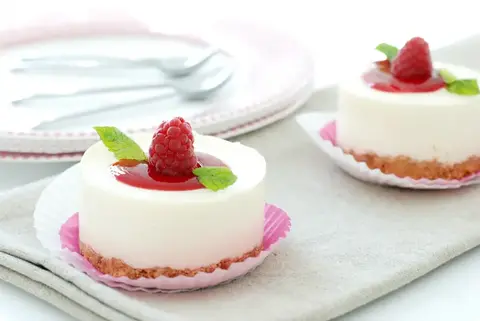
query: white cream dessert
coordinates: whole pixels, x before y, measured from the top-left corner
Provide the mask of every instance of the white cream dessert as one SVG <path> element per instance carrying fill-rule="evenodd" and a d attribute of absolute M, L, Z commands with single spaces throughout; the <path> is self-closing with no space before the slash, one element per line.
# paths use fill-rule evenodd
<path fill-rule="evenodd" d="M 461 179 L 480 171 L 480 146 L 474 139 L 480 135 L 480 127 L 476 124 L 480 116 L 480 97 L 477 82 L 479 74 L 467 68 L 445 64 L 432 64 L 428 45 L 420 38 L 413 38 L 397 53 L 393 47 L 384 44 L 378 47 L 388 56 L 389 60 L 379 62 L 362 76 L 346 80 L 339 86 L 338 115 L 336 122 L 337 145 L 360 161 L 365 162 L 372 169 L 377 168 L 386 173 L 404 177 L 436 179 Z"/>
<path fill-rule="evenodd" d="M 188 129 L 190 125 L 179 118 L 161 124 L 152 142 L 152 135 L 144 134 L 132 136 L 132 140 L 139 145 L 136 151 L 129 150 L 131 160 L 125 160 L 117 148 L 109 145 L 109 141 L 124 139 L 104 132 L 106 127 L 97 129 L 103 140 L 88 149 L 81 160 L 82 183 L 82 195 L 79 213 L 79 230 L 82 254 L 101 272 L 115 276 L 126 276 L 132 279 L 143 277 L 152 278 L 163 275 L 170 277 L 181 275 L 192 276 L 199 272 L 212 272 L 217 268 L 228 268 L 231 263 L 241 261 L 261 253 L 264 228 L 265 185 L 266 163 L 264 158 L 255 150 L 238 143 L 233 143 L 217 138 L 175 131 L 170 127 L 182 127 Z M 149 155 L 142 156 L 144 150 L 149 150 Z M 175 159 L 184 161 L 175 165 Z M 192 156 L 196 159 L 188 164 Z"/>

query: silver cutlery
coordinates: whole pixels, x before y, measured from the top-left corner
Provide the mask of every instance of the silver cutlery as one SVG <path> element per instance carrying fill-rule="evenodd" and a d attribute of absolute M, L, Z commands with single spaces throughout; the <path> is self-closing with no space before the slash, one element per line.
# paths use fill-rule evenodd
<path fill-rule="evenodd" d="M 67 108 L 57 111 L 53 113 L 49 113 L 44 110 L 24 107 L 13 107 L 0 109 L 0 131 L 41 129 L 41 127 L 60 121 L 83 116 L 88 116 L 100 112 L 133 106 L 161 99 L 170 94 L 181 94 L 183 98 L 192 99 L 204 99 L 208 97 L 225 85 L 230 79 L 234 70 L 230 67 L 220 69 L 215 76 L 207 77 L 186 79 L 182 78 L 178 80 L 169 81 L 168 85 L 162 84 L 138 86 L 139 87 L 157 88 L 164 89 L 169 88 L 174 90 L 166 91 L 161 94 L 148 98 L 125 103 L 107 105 L 88 110 L 76 111 L 71 111 Z M 83 90 L 72 93 L 63 93 L 59 95 L 53 93 L 48 97 L 63 98 L 79 95 L 77 93 L 85 94 L 86 90 Z M 38 98 L 37 94 L 23 99 L 15 101 L 17 105 Z M 119 89 L 124 90 L 125 87 L 107 88 L 108 92 L 113 92 Z M 104 89 L 93 89 L 97 92 Z M 41 94 L 42 98 L 46 98 L 45 94 Z"/>
<path fill-rule="evenodd" d="M 208 62 L 211 58 L 220 53 L 220 48 L 212 47 L 206 49 L 196 55 L 165 58 L 144 58 L 140 59 L 99 56 L 50 56 L 30 58 L 25 58 L 21 60 L 23 66 L 12 68 L 10 72 L 20 73 L 54 71 L 75 71 L 79 69 L 117 68 L 134 68 L 145 67 L 156 68 L 169 77 L 183 77 L 192 74 Z"/>
<path fill-rule="evenodd" d="M 116 86 L 99 88 L 80 89 L 68 90 L 58 90 L 54 92 L 33 94 L 29 96 L 12 101 L 12 104 L 16 106 L 22 105 L 35 100 L 67 98 L 78 96 L 87 95 L 109 93 L 124 91 L 133 91 L 151 89 L 160 89 L 169 88 L 185 99 L 190 100 L 202 100 L 206 98 L 225 84 L 230 78 L 233 72 L 232 67 L 224 67 L 222 68 L 216 68 L 211 70 L 207 73 L 187 78 L 173 79 L 167 79 L 162 83 L 135 85 Z"/>

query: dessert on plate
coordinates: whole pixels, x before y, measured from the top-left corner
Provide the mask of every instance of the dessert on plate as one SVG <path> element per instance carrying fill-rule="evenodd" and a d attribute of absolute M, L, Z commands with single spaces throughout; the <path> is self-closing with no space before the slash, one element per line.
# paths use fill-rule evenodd
<path fill-rule="evenodd" d="M 403 177 L 452 180 L 465 178 L 480 171 L 480 145 L 475 139 L 480 136 L 480 127 L 477 122 L 480 118 L 480 93 L 477 81 L 479 74 L 464 67 L 440 63 L 433 63 L 427 42 L 421 38 L 417 37 L 410 40 L 400 49 L 387 44 L 380 44 L 377 49 L 386 55 L 387 59 L 377 62 L 368 68 L 363 75 L 348 80 L 339 85 L 338 116 L 336 120 L 336 133 L 337 145 L 360 162 L 365 162 L 370 169 L 378 169 L 385 173 Z"/>
<path fill-rule="evenodd" d="M 101 140 L 86 151 L 80 163 L 82 191 L 79 213 L 79 233 L 81 254 L 100 272 L 117 277 L 125 276 L 129 279 L 186 276 L 191 277 L 200 272 L 212 273 L 216 268 L 227 269 L 233 263 L 240 262 L 259 255 L 263 248 L 265 193 L 264 181 L 266 172 L 266 160 L 255 150 L 244 145 L 193 133 L 190 124 L 181 118 L 177 117 L 160 125 L 154 134 L 139 134 L 130 138 L 115 127 L 95 127 Z"/>

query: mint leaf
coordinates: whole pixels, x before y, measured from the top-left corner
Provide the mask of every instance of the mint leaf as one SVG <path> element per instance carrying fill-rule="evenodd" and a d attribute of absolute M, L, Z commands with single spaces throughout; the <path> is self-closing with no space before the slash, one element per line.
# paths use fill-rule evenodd
<path fill-rule="evenodd" d="M 445 83 L 447 91 L 455 94 L 469 96 L 476 95 L 480 94 L 480 91 L 478 83 L 476 79 L 461 79 L 457 80 L 457 78 L 451 73 L 445 69 L 440 69 L 439 74 Z"/>
<path fill-rule="evenodd" d="M 456 81 L 457 80 L 455 76 L 451 73 L 445 69 L 441 69 L 439 72 L 439 74 L 446 84 L 450 84 Z"/>
<path fill-rule="evenodd" d="M 387 59 L 391 61 L 395 58 L 398 52 L 398 48 L 395 47 L 391 45 L 384 43 L 380 43 L 376 48 L 376 49 L 386 55 Z"/>
<path fill-rule="evenodd" d="M 450 83 L 447 83 L 447 87 L 446 88 L 449 92 L 460 95 L 471 96 L 480 94 L 480 90 L 476 79 L 464 79 L 460 80 L 456 80 Z"/>
<path fill-rule="evenodd" d="M 125 134 L 115 127 L 94 127 L 100 138 L 109 151 L 113 153 L 117 160 L 128 160 L 145 161 L 148 159 L 146 155 L 139 145 Z"/>
<path fill-rule="evenodd" d="M 237 178 L 229 168 L 225 167 L 200 167 L 193 170 L 193 174 L 198 178 L 199 182 L 207 188 L 215 192 L 226 188 L 236 182 Z"/>

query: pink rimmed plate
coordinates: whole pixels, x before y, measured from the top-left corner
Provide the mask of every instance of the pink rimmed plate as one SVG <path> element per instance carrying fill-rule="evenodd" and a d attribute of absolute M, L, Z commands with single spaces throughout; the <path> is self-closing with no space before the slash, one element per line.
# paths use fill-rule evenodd
<path fill-rule="evenodd" d="M 480 174 L 470 176 L 462 180 L 451 180 L 435 179 L 437 180 L 422 179 L 416 180 L 412 178 L 401 178 L 391 174 L 384 174 L 378 169 L 369 169 L 365 163 L 356 161 L 351 155 L 345 154 L 341 148 L 336 145 L 335 113 L 321 112 L 316 112 L 312 113 L 305 113 L 296 117 L 297 122 L 319 148 L 329 156 L 339 167 L 352 176 L 363 181 L 380 184 L 405 188 L 418 189 L 453 189 L 480 183 Z"/>
<path fill-rule="evenodd" d="M 211 135 L 227 139 L 228 138 L 233 137 L 261 128 L 284 118 L 296 111 L 300 107 L 309 99 L 312 91 L 312 83 L 307 83 L 307 84 L 287 100 L 280 104 L 278 104 L 279 109 L 271 113 L 258 118 L 254 119 L 249 122 L 229 129 L 225 131 L 214 133 Z M 53 154 L 41 153 L 13 152 L 0 151 L 0 162 L 14 162 L 35 163 L 58 162 L 71 162 L 78 161 L 82 158 L 83 152 L 64 153 Z"/>
<path fill-rule="evenodd" d="M 199 273 L 193 277 L 179 276 L 174 278 L 160 277 L 153 279 L 142 278 L 134 280 L 124 277 L 113 277 L 102 273 L 97 270 L 80 254 L 79 243 L 79 237 L 78 214 L 71 216 L 61 227 L 59 233 L 61 245 L 64 250 L 62 254 L 62 258 L 74 267 L 90 276 L 90 277 L 111 287 L 124 289 L 129 291 L 160 292 L 169 292 L 190 291 L 222 284 L 236 279 L 250 272 L 261 264 L 272 251 L 281 239 L 285 238 L 290 229 L 291 225 L 290 219 L 284 211 L 274 205 L 265 204 L 265 219 L 263 245 L 265 249 L 256 257 L 252 257 L 242 262 L 232 264 L 228 269 L 217 269 L 211 273 Z"/>
<path fill-rule="evenodd" d="M 154 28 L 149 23 L 118 15 L 115 19 L 104 16 L 73 20 L 52 17 L 35 26 L 0 32 L 0 77 L 5 87 L 0 98 L 0 115 L 7 117 L 13 113 L 20 115 L 14 122 L 4 120 L 4 129 L 0 128 L 0 151 L 50 155 L 82 152 L 98 139 L 91 127 L 95 125 L 114 125 L 129 133 L 152 130 L 161 120 L 179 115 L 189 119 L 198 132 L 206 134 L 235 133 L 235 128 L 242 127 L 246 132 L 257 128 L 249 125 L 253 121 L 281 111 L 283 102 L 302 88 L 311 87 L 313 67 L 309 55 L 292 39 L 278 32 L 245 23 L 225 22 L 214 22 L 208 25 L 182 28 L 181 32 L 174 29 Z M 58 122 L 37 130 L 30 130 L 25 118 L 36 120 L 35 114 L 55 114 L 88 108 L 94 109 L 107 104 L 117 104 L 157 96 L 157 90 L 46 101 L 29 104 L 19 113 L 9 102 L 39 91 L 78 88 L 149 83 L 162 80 L 161 75 L 154 70 L 130 70 L 99 74 L 87 72 L 73 75 L 59 74 L 53 76 L 49 74 L 11 74 L 8 70 L 17 64 L 20 58 L 47 55 L 103 55 L 134 58 L 157 57 L 196 52 L 212 45 L 219 47 L 224 51 L 209 63 L 212 68 L 226 64 L 233 65 L 234 77 L 210 102 L 188 102 L 175 97 L 164 98 L 130 108 L 122 108 L 89 116 Z"/>

